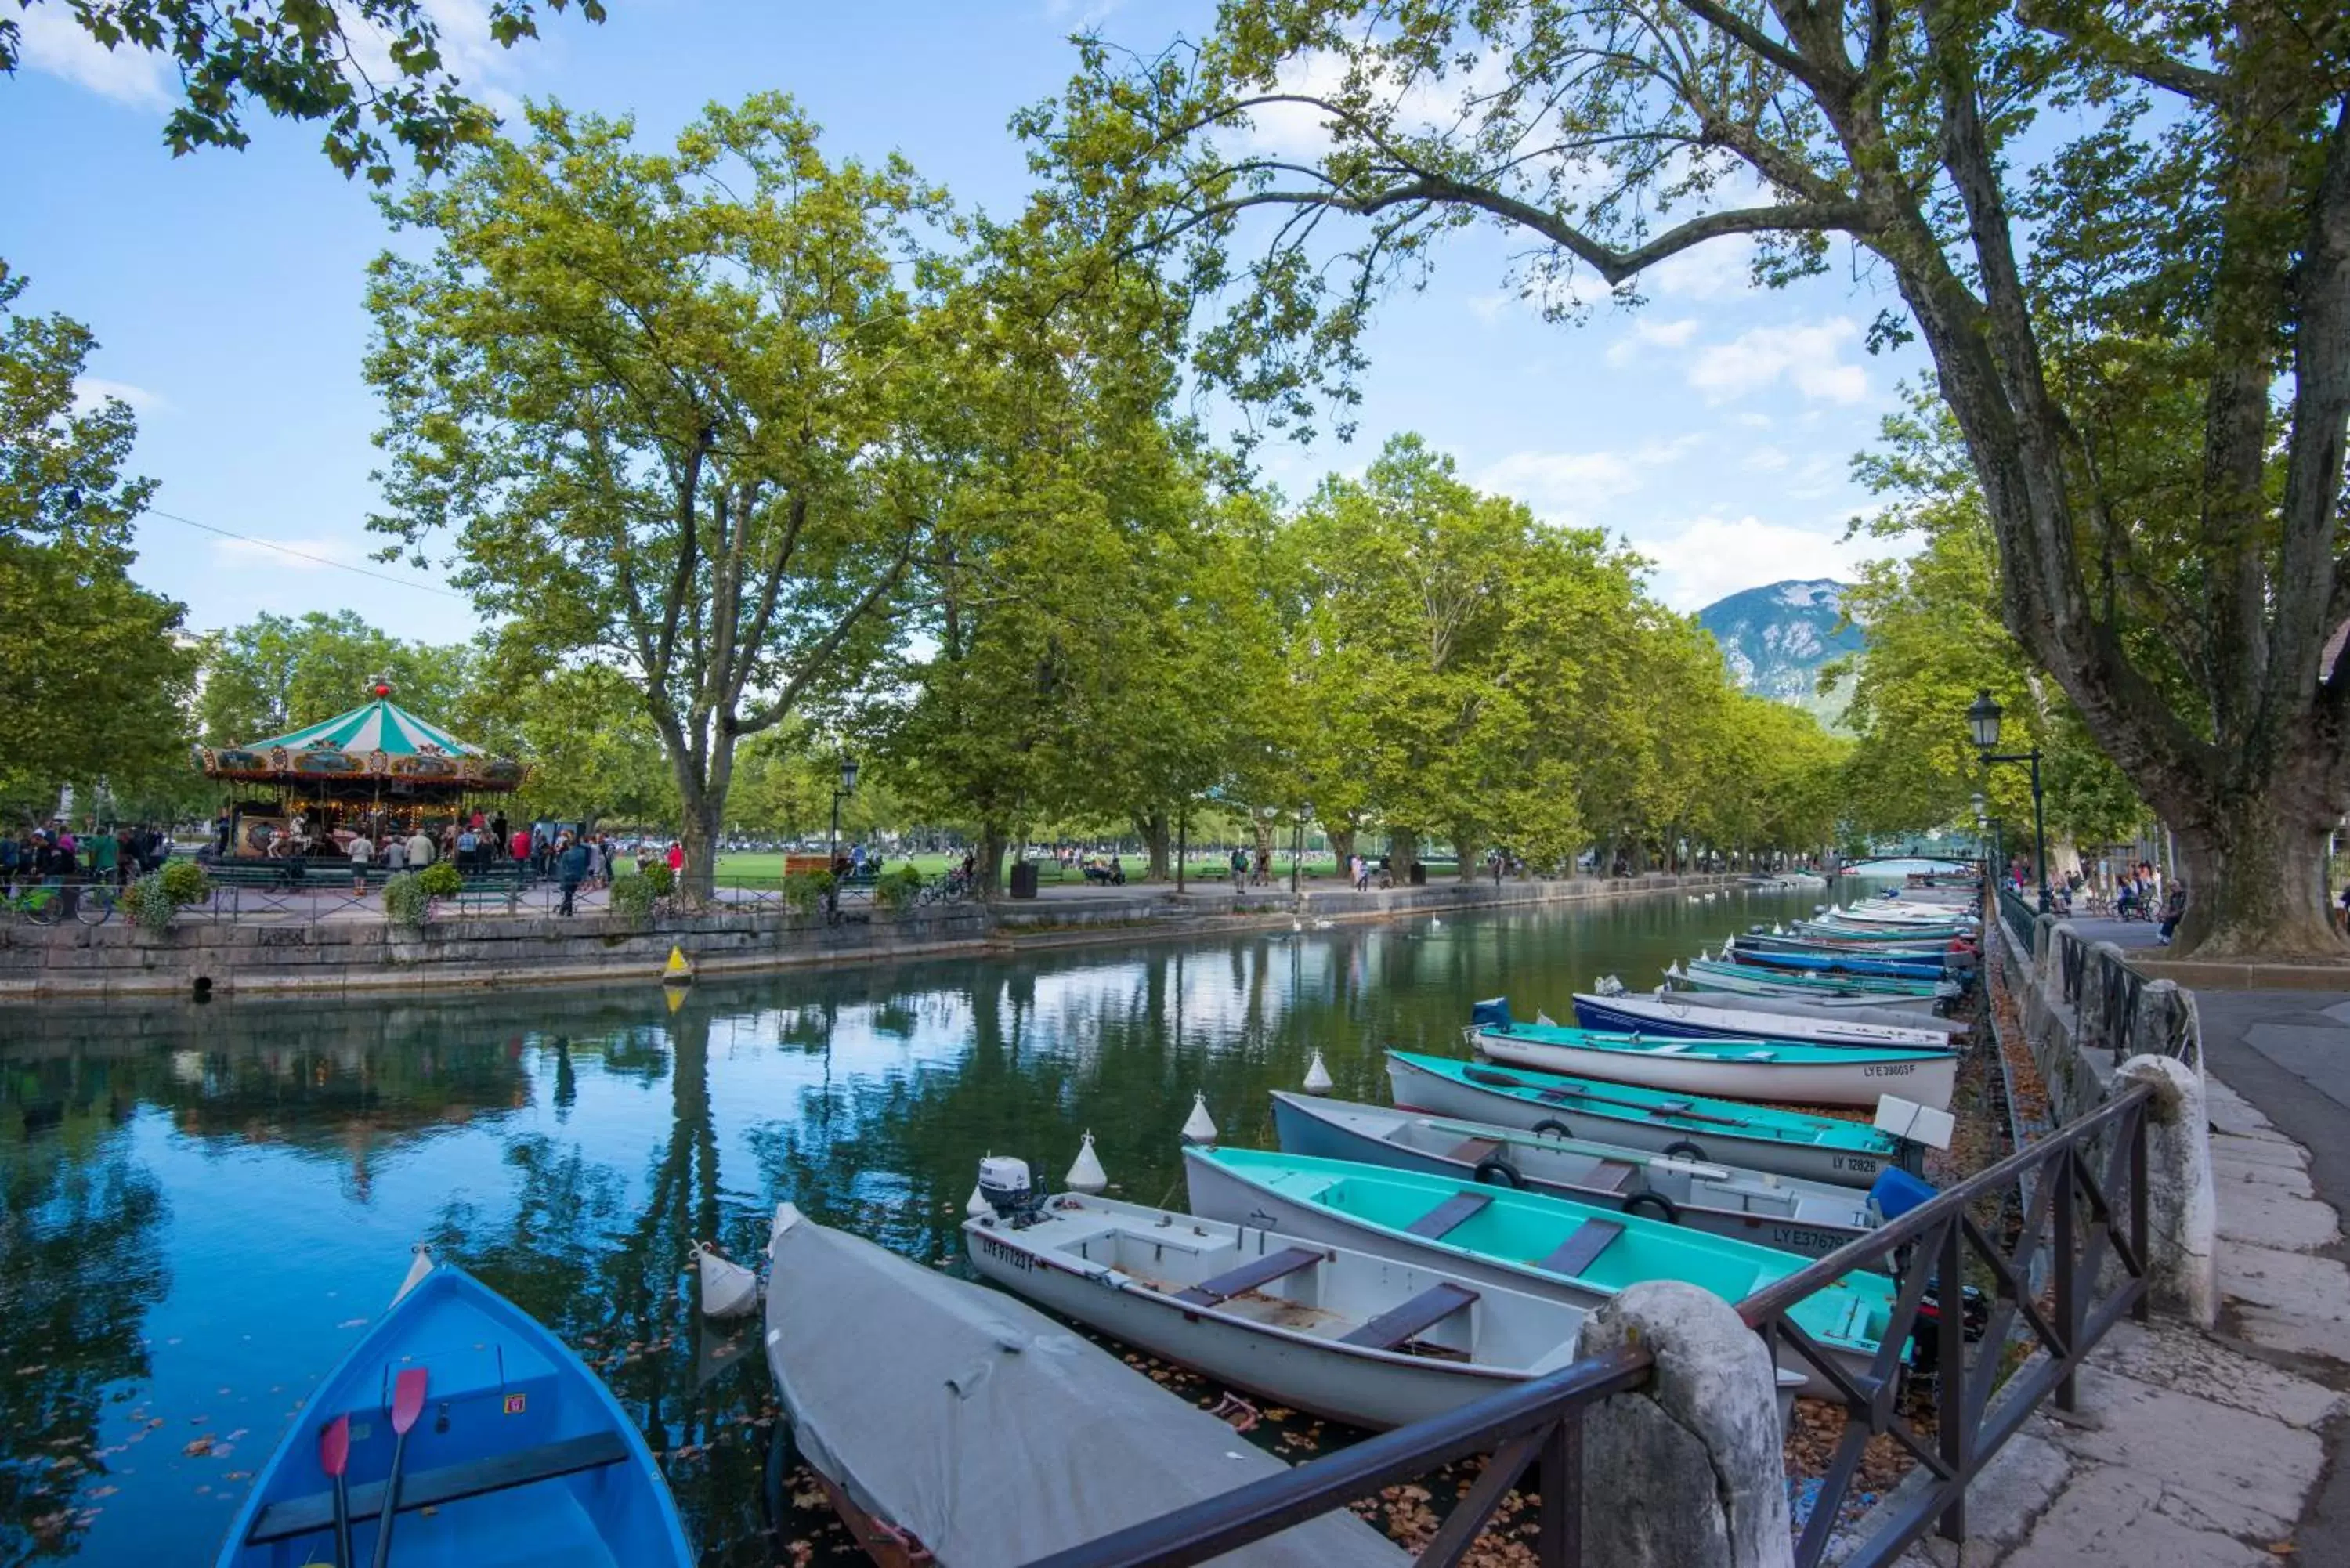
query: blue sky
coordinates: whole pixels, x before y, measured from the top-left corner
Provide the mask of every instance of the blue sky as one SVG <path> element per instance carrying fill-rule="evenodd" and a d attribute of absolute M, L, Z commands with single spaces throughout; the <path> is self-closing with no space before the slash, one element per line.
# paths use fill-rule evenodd
<path fill-rule="evenodd" d="M 26 12 L 26 67 L 0 92 L 0 255 L 34 281 L 24 307 L 63 311 L 90 324 L 103 344 L 90 376 L 139 410 L 138 471 L 161 480 L 160 510 L 335 561 L 368 566 L 377 407 L 359 375 L 369 327 L 360 303 L 363 266 L 390 237 L 366 191 L 333 171 L 310 128 L 254 117 L 252 148 L 171 159 L 159 140 L 174 82 L 144 58 L 103 54 L 71 29 L 61 0 Z M 1894 299 L 1887 281 L 1850 266 L 1783 292 L 1752 291 L 1737 242 L 1717 242 L 1652 274 L 1638 312 L 1602 303 L 1585 326 L 1547 326 L 1504 286 L 1505 238 L 1483 230 L 1451 243 L 1427 289 L 1394 299 L 1375 329 L 1357 441 L 1268 452 L 1264 468 L 1295 496 L 1328 468 L 1359 469 L 1390 431 L 1415 429 L 1457 457 L 1466 476 L 1562 521 L 1603 525 L 1655 559 L 1657 591 L 1682 610 L 1778 578 L 1840 574 L 1883 545 L 1840 544 L 1846 520 L 1869 504 L 1846 473 L 1918 359 L 1867 356 L 1862 331 Z M 1056 91 L 1074 66 L 1067 33 L 1095 19 L 1115 41 L 1149 49 L 1205 21 L 1207 6 L 1144 1 L 1088 10 L 1065 0 L 805 5 L 776 0 L 610 0 L 607 25 L 547 16 L 540 43 L 500 52 L 480 34 L 481 0 L 431 0 L 467 85 L 505 109 L 526 97 L 638 117 L 644 136 L 664 139 L 706 103 L 780 88 L 810 109 L 836 155 L 901 151 L 965 203 L 1009 211 L 1028 185 L 1021 151 L 1003 128 L 1015 108 Z M 443 641 L 471 635 L 480 622 L 464 599 L 396 567 L 379 582 L 153 517 L 141 527 L 138 576 L 187 603 L 193 628 L 230 626 L 260 611 L 352 608 L 402 636 Z M 1275 141 L 1305 130 L 1272 124 L 1259 134 Z"/>

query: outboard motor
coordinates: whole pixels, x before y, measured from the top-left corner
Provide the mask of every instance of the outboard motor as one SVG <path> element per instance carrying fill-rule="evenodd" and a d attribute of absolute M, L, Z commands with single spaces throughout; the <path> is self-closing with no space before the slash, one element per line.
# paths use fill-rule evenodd
<path fill-rule="evenodd" d="M 1033 1189 L 1028 1164 L 1016 1158 L 989 1156 L 981 1161 L 978 1187 L 979 1195 L 1000 1220 L 1015 1220 L 1031 1211 L 1038 1196 Z"/>
<path fill-rule="evenodd" d="M 1506 1033 L 1513 1024 L 1507 998 L 1495 998 L 1473 1002 L 1471 1012 L 1471 1029 L 1488 1029 Z"/>

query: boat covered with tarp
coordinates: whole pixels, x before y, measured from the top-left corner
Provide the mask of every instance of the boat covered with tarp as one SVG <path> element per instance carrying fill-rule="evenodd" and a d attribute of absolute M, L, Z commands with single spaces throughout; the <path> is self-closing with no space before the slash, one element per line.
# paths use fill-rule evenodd
<path fill-rule="evenodd" d="M 860 1544 L 883 1563 L 935 1562 L 943 1568 L 1012 1568 L 1283 1471 L 1285 1467 L 1215 1417 L 1176 1397 L 1069 1329 L 1009 1296 L 919 1265 L 855 1236 L 816 1223 L 785 1202 L 773 1221 L 765 1319 L 767 1356 L 797 1449 Z M 1406 1568 L 1407 1555 L 1347 1511 L 1338 1509 L 1216 1561 L 1253 1568 Z"/>

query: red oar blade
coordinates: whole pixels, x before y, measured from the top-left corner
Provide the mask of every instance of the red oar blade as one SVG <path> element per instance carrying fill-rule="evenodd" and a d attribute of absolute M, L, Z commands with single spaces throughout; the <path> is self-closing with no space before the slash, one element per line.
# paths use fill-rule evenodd
<path fill-rule="evenodd" d="M 428 1380 L 426 1368 L 415 1367 L 402 1370 L 396 1379 L 391 1417 L 395 1433 L 404 1434 L 413 1427 L 425 1403 Z"/>
<path fill-rule="evenodd" d="M 347 1414 L 336 1417 L 323 1428 L 320 1434 L 319 1460 L 322 1471 L 329 1479 L 340 1477 L 346 1470 L 349 1450 L 349 1418 Z"/>

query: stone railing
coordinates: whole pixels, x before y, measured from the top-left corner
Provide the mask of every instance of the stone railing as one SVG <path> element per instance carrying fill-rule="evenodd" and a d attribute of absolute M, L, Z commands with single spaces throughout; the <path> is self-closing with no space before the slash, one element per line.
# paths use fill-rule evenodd
<path fill-rule="evenodd" d="M 2149 980 L 2130 965 L 2121 948 L 2109 941 L 2089 941 L 2055 915 L 2037 916 L 2029 951 L 2002 929 L 2009 940 L 2007 977 L 2021 1014 L 2027 1044 L 2048 1087 L 2054 1114 L 2061 1120 L 2079 1114 L 2105 1099 L 2118 1064 L 2135 1054 L 2172 1057 L 2201 1071 L 2200 1025 L 2193 993 L 2168 980 Z"/>

